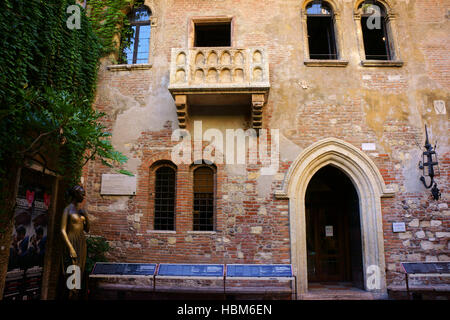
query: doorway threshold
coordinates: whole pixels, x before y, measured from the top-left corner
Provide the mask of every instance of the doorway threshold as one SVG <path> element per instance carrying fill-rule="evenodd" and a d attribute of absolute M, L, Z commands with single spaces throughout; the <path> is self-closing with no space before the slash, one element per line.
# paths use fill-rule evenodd
<path fill-rule="evenodd" d="M 373 294 L 367 291 L 355 287 L 352 283 L 348 282 L 312 282 L 308 284 L 308 292 L 301 295 L 301 300 L 374 300 L 376 299 Z"/>

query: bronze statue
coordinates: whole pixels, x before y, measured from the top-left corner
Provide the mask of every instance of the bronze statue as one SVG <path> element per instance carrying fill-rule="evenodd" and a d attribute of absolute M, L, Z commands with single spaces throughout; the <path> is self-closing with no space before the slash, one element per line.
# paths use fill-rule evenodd
<path fill-rule="evenodd" d="M 71 198 L 71 202 L 64 210 L 62 215 L 61 232 L 64 244 L 62 261 L 63 271 L 63 275 L 67 278 L 66 272 L 69 265 L 77 265 L 80 269 L 82 278 L 83 278 L 87 253 L 87 249 L 86 238 L 84 232 L 89 232 L 89 220 L 86 212 L 84 209 L 85 191 L 81 186 L 77 185 L 69 190 L 69 194 Z M 69 291 L 69 299 L 75 298 L 79 292 L 75 289 Z"/>

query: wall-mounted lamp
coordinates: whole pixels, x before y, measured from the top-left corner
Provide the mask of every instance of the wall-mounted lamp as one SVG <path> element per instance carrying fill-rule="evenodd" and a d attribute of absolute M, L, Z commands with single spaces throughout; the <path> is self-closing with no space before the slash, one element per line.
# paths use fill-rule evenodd
<path fill-rule="evenodd" d="M 436 149 L 436 145 L 434 148 L 429 142 L 427 126 L 425 124 L 426 138 L 425 146 L 426 151 L 422 155 L 423 158 L 421 162 L 419 162 L 419 168 L 423 170 L 423 175 L 420 179 L 423 183 L 427 189 L 433 188 L 431 190 L 434 200 L 440 200 L 441 193 L 437 187 L 437 183 L 433 180 L 435 176 L 439 175 L 439 170 L 437 156 L 435 149 Z M 425 177 L 429 177 L 431 182 L 427 185 Z M 438 174 L 436 174 L 435 169 L 436 165 Z"/>

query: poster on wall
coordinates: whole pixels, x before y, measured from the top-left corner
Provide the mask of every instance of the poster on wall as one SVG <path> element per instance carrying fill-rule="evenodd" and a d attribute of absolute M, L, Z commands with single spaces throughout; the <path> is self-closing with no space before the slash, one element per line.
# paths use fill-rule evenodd
<path fill-rule="evenodd" d="M 20 183 L 18 195 L 16 199 L 16 206 L 13 227 L 12 241 L 10 247 L 10 254 L 4 295 L 4 299 L 22 300 L 39 299 L 41 283 L 47 239 L 48 216 L 48 211 L 52 201 L 51 186 L 41 182 L 34 182 L 28 180 L 37 180 L 24 175 Z"/>

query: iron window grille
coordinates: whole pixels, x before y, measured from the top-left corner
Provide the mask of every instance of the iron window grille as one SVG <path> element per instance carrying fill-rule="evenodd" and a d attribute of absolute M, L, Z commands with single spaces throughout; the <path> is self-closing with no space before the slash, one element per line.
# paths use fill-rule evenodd
<path fill-rule="evenodd" d="M 214 219 L 215 197 L 215 174 L 213 169 L 208 167 L 200 167 L 194 170 L 194 192 L 193 215 L 193 231 L 214 231 Z"/>
<path fill-rule="evenodd" d="M 154 227 L 155 230 L 175 230 L 174 225 L 175 227 L 175 171 L 172 167 L 164 166 L 157 169 L 155 175 L 155 193 L 154 206 L 155 204 Z"/>

